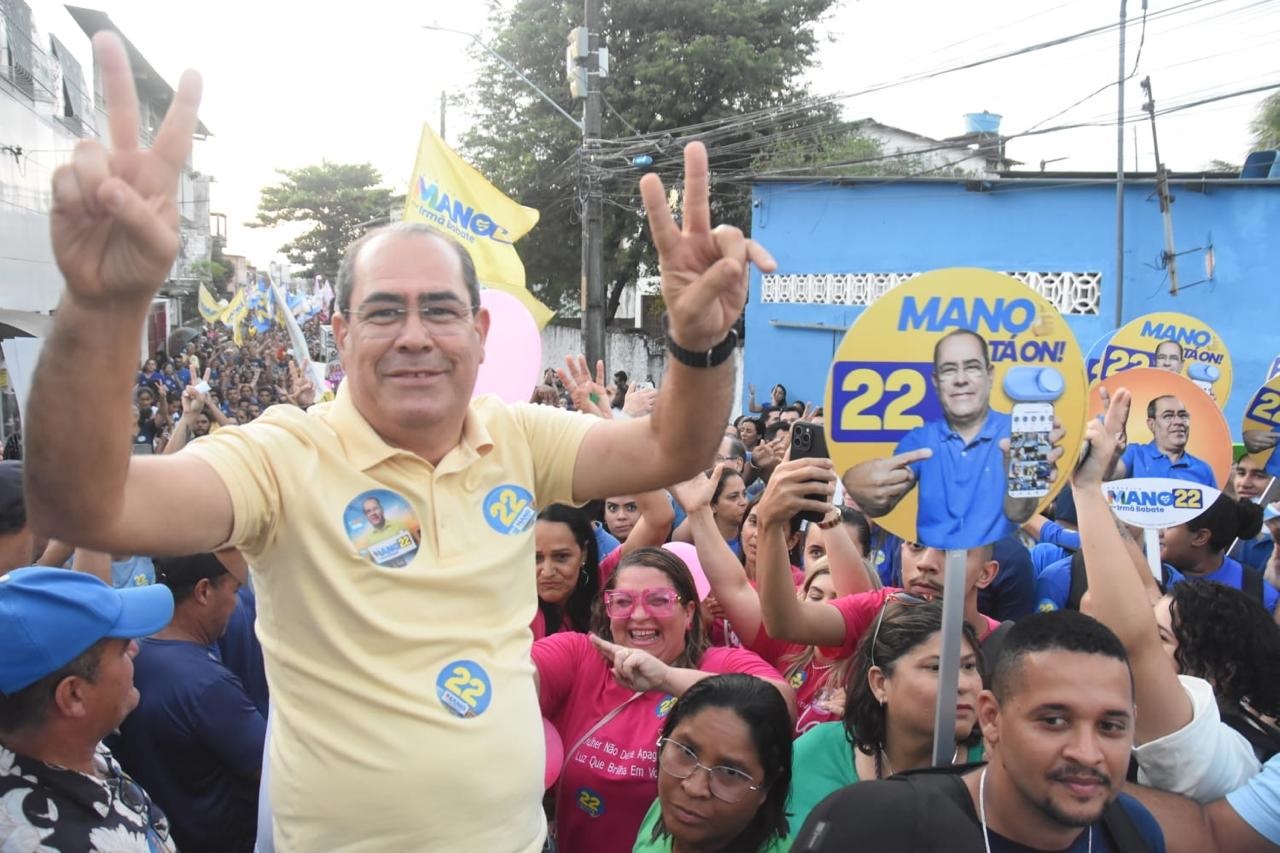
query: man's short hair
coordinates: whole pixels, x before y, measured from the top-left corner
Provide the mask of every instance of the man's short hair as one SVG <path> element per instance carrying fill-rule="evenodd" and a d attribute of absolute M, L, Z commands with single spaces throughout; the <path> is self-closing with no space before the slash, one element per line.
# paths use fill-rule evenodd
<path fill-rule="evenodd" d="M 1181 361 L 1183 358 L 1182 346 L 1175 341 L 1165 340 L 1157 344 L 1153 352 L 1153 355 L 1158 355 L 1161 348 L 1171 345 L 1175 347 L 1177 356 Z"/>
<path fill-rule="evenodd" d="M 790 431 L 791 425 L 781 419 L 769 424 L 764 428 L 763 435 L 763 440 L 767 442 L 771 441 L 776 437 L 779 432 Z"/>
<path fill-rule="evenodd" d="M 1091 617 L 1076 611 L 1063 610 L 1044 613 L 1034 613 L 1018 621 L 1008 632 L 991 665 L 991 688 L 998 701 L 1003 702 L 1016 691 L 1018 672 L 1024 659 L 1028 654 L 1045 651 L 1060 651 L 1098 655 L 1115 659 L 1129 667 L 1129 660 L 1123 644 L 1109 628 Z"/>
<path fill-rule="evenodd" d="M 740 439 L 730 436 L 725 436 L 724 440 L 729 442 L 729 450 L 728 454 L 731 458 L 745 461 L 747 456 L 747 451 L 745 445 Z"/>
<path fill-rule="evenodd" d="M 27 686 L 11 694 L 0 693 L 0 733 L 9 733 L 38 728 L 47 720 L 57 687 L 64 679 L 75 676 L 91 683 L 95 680 L 106 640 L 96 642 L 88 649 L 67 664 Z"/>
<path fill-rule="evenodd" d="M 967 329 L 954 329 L 937 340 L 933 352 L 932 363 L 936 369 L 938 362 L 940 348 L 945 341 L 958 336 L 970 336 L 978 341 L 981 349 L 984 366 L 990 366 L 989 349 L 987 340 L 975 331 Z"/>
<path fill-rule="evenodd" d="M 1147 405 L 1147 419 L 1154 419 L 1155 415 L 1156 407 L 1159 401 L 1165 399 L 1177 399 L 1176 395 L 1170 394 L 1162 394 L 1150 400 Z"/>
<path fill-rule="evenodd" d="M 467 248 L 446 232 L 424 223 L 414 222 L 397 222 L 368 231 L 348 247 L 339 266 L 336 295 L 336 305 L 338 312 L 348 314 L 355 281 L 355 268 L 361 252 L 367 243 L 378 237 L 386 235 L 405 236 L 415 235 L 436 238 L 442 241 L 454 251 L 460 262 L 463 279 L 473 308 L 480 306 L 480 290 L 475 266 Z"/>
<path fill-rule="evenodd" d="M 228 574 L 226 568 L 212 552 L 192 555 L 163 558 L 156 561 L 156 574 L 158 582 L 168 587 L 173 597 L 175 606 L 182 603 L 191 596 L 199 581 L 206 579 L 214 580 Z"/>

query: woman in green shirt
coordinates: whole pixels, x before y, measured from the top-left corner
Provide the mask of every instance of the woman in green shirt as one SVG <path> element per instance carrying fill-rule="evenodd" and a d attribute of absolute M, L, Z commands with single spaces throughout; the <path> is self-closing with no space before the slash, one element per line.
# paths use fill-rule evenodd
<path fill-rule="evenodd" d="M 787 811 L 794 826 L 799 828 L 816 805 L 837 789 L 859 781 L 886 778 L 898 772 L 930 766 L 941 642 L 941 602 L 931 603 L 906 593 L 895 593 L 883 605 L 874 631 L 861 642 L 852 660 L 844 721 L 823 723 L 809 730 L 797 740 L 794 746 L 792 792 Z M 979 644 L 972 628 L 965 622 L 957 699 L 955 763 L 981 760 L 982 749 L 976 715 L 976 700 L 981 688 Z"/>
<path fill-rule="evenodd" d="M 658 798 L 644 817 L 632 853 L 782 853 L 789 823 L 785 813 L 792 768 L 792 722 L 785 702 L 775 687 L 754 676 L 732 673 L 705 678 L 685 692 L 667 718 L 658 745 Z"/>

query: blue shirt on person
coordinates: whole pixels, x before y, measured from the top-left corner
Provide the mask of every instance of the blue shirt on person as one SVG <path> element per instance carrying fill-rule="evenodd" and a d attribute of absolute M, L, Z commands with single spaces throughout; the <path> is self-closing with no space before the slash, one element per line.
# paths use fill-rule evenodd
<path fill-rule="evenodd" d="M 1242 787 L 1226 795 L 1227 802 L 1242 820 L 1258 833 L 1273 844 L 1280 845 L 1280 754 L 1266 761 L 1259 773 L 1254 776 Z"/>
<path fill-rule="evenodd" d="M 117 754 L 122 765 L 146 789 L 169 817 L 175 842 L 184 853 L 252 851 L 257 829 L 257 805 L 266 723 L 239 681 L 215 656 L 211 649 L 192 642 L 147 638 L 139 641 L 140 651 L 134 661 L 134 682 L 140 694 L 139 706 L 121 723 Z"/>
<path fill-rule="evenodd" d="M 910 464 L 917 481 L 916 489 L 918 501 L 917 540 L 926 546 L 942 548 L 969 548 L 993 543 L 1010 533 L 1013 525 L 1004 512 L 1006 481 L 1004 454 L 998 443 L 1010 436 L 1011 420 L 1008 414 L 991 410 L 975 438 L 967 442 L 942 418 L 913 429 L 903 436 L 894 451 L 895 455 L 922 448 L 931 449 L 932 457 Z"/>
<path fill-rule="evenodd" d="M 978 612 L 998 621 L 1017 620 L 1035 611 L 1037 601 L 1036 582 L 1029 552 L 1015 533 L 993 542 L 993 558 L 1000 566 L 992 582 L 985 588 L 977 591 Z"/>
<path fill-rule="evenodd" d="M 1130 478 L 1168 478 L 1193 482 L 1212 487 L 1217 487 L 1213 471 L 1207 463 L 1185 451 L 1177 461 L 1172 460 L 1156 446 L 1153 441 L 1145 444 L 1130 444 L 1123 453 L 1121 459 Z"/>
<path fill-rule="evenodd" d="M 1244 569 L 1240 563 L 1228 556 L 1224 556 L 1222 565 L 1215 571 L 1206 575 L 1179 575 L 1172 583 L 1176 583 L 1184 580 L 1204 580 L 1216 582 L 1243 591 Z M 1274 612 L 1280 599 L 1280 592 L 1270 584 L 1264 581 L 1262 585 L 1263 597 L 1263 605 L 1268 612 Z"/>
<path fill-rule="evenodd" d="M 252 701 L 264 718 L 268 714 L 269 694 L 266 679 L 261 646 L 255 634 L 256 610 L 256 599 L 251 585 L 245 584 L 237 592 L 238 601 L 223 635 L 214 645 L 221 662 L 240 680 Z"/>

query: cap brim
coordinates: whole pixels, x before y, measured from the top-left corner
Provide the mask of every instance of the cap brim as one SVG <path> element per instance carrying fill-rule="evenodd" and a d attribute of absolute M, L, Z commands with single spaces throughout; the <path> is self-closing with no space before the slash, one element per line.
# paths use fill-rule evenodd
<path fill-rule="evenodd" d="M 123 606 L 119 617 L 111 628 L 104 636 L 131 639 L 148 636 L 161 630 L 169 624 L 173 616 L 174 602 L 170 589 L 162 584 L 153 585 L 117 590 Z"/>

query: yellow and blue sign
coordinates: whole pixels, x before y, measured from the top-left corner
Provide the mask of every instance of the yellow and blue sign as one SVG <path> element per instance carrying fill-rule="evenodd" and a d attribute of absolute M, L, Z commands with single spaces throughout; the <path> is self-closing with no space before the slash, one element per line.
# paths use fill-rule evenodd
<path fill-rule="evenodd" d="M 1113 512 L 1120 521 L 1143 529 L 1163 529 L 1189 522 L 1200 515 L 1215 502 L 1221 493 L 1216 488 L 1184 480 L 1164 478 L 1131 478 L 1104 483 L 1102 489 Z"/>
<path fill-rule="evenodd" d="M 492 682 L 484 668 L 475 661 L 463 659 L 452 662 L 445 666 L 437 677 L 437 696 L 446 709 L 458 717 L 467 718 L 478 717 L 486 711 L 492 699 Z"/>
<path fill-rule="evenodd" d="M 912 279 L 883 295 L 863 312 L 838 347 L 829 376 L 825 400 L 829 451 L 853 499 L 886 530 L 902 539 L 944 549 L 963 549 L 992 543 L 1010 533 L 1064 485 L 1083 438 L 1086 382 L 1082 353 L 1066 322 L 1047 300 L 1014 278 L 983 269 L 955 268 L 931 272 Z M 937 353 L 942 353 L 941 373 L 934 368 Z M 1008 476 L 1013 464 L 1018 482 Z"/>
<path fill-rule="evenodd" d="M 1275 374 L 1257 390 L 1246 407 L 1242 429 L 1243 443 L 1266 473 L 1273 477 L 1280 476 L 1280 455 L 1275 449 L 1280 436 L 1280 374 Z"/>
<path fill-rule="evenodd" d="M 382 568 L 402 568 L 409 565 L 417 554 L 421 539 L 421 523 L 405 498 L 390 490 L 376 489 L 360 493 L 348 503 L 343 512 L 344 531 L 360 555 Z"/>
<path fill-rule="evenodd" d="M 1136 318 L 1117 330 L 1104 351 L 1096 379 L 1106 379 L 1120 372 L 1140 367 L 1159 367 L 1185 376 L 1207 393 L 1221 407 L 1226 405 L 1232 386 L 1232 362 L 1225 343 L 1212 327 L 1197 318 L 1174 312 L 1156 312 Z"/>

